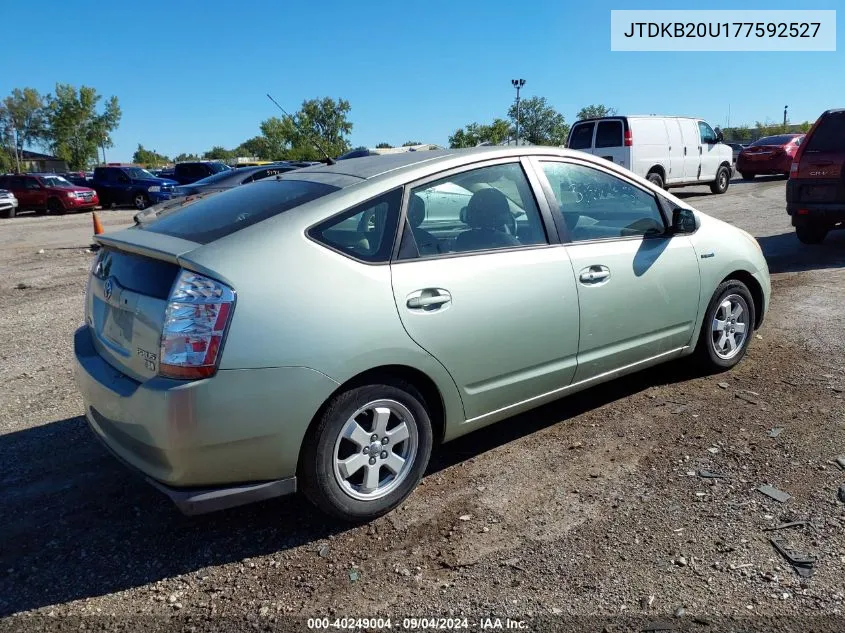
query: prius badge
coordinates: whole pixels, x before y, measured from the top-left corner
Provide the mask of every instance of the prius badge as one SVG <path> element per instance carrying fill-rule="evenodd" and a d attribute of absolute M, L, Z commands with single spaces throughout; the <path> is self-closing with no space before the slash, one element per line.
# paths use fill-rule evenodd
<path fill-rule="evenodd" d="M 104 288 L 104 295 L 106 300 L 109 301 L 111 298 L 113 291 L 113 283 L 111 277 L 105 281 Z"/>

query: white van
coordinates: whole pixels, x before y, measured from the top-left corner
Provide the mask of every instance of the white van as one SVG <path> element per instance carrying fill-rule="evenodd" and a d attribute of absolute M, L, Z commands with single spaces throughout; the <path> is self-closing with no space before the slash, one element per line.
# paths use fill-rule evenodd
<path fill-rule="evenodd" d="M 696 118 L 644 115 L 605 117 L 578 121 L 571 128 L 566 147 L 599 156 L 622 166 L 664 188 L 709 183 L 712 193 L 723 193 L 727 190 L 732 174 L 733 153 L 731 148 L 722 142 L 722 134 L 718 127 L 714 130 L 707 122 Z"/>

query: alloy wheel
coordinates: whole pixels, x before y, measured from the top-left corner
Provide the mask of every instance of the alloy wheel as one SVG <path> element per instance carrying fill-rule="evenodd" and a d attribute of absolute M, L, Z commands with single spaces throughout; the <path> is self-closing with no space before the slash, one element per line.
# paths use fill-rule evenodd
<path fill-rule="evenodd" d="M 749 326 L 748 319 L 749 311 L 748 306 L 744 298 L 737 294 L 730 294 L 720 303 L 714 315 L 711 328 L 712 332 L 711 343 L 716 354 L 721 359 L 728 360 L 737 355 L 743 347 L 748 335 Z"/>

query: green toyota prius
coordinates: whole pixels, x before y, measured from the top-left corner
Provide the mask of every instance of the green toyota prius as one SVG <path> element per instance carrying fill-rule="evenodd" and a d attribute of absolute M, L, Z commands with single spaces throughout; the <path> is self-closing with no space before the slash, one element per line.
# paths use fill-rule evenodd
<path fill-rule="evenodd" d="M 770 281 L 766 262 L 755 239 L 742 230 L 705 215 L 647 181 L 599 157 L 548 147 L 487 148 L 374 156 L 309 167 L 186 203 L 183 207 L 140 215 L 132 228 L 97 237 L 100 246 L 87 285 L 84 325 L 75 333 L 76 374 L 90 428 L 112 452 L 191 515 L 301 491 L 322 510 L 349 521 L 369 520 L 393 509 L 414 490 L 438 444 L 596 384 L 682 356 L 693 356 L 706 372 L 730 369 L 742 359 L 769 305 Z"/>

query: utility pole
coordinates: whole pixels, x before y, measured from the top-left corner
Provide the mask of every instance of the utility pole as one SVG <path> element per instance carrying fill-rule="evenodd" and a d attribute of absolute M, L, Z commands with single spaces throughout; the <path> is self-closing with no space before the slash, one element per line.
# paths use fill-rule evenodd
<path fill-rule="evenodd" d="M 20 161 L 18 149 L 18 140 L 17 131 L 14 125 L 12 128 L 14 145 L 16 166 L 16 173 L 21 173 L 20 168 Z"/>
<path fill-rule="evenodd" d="M 787 124 L 787 113 L 788 105 L 785 105 L 784 108 L 783 122 L 784 128 Z"/>
<path fill-rule="evenodd" d="M 513 87 L 516 89 L 516 128 L 515 132 L 516 140 L 516 145 L 519 146 L 519 134 L 520 112 L 519 108 L 520 100 L 520 90 L 526 83 L 525 79 L 513 79 L 512 82 Z"/>

